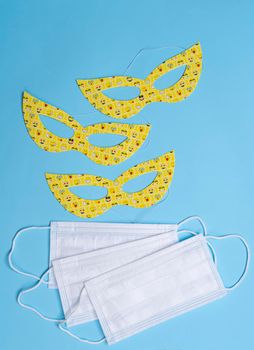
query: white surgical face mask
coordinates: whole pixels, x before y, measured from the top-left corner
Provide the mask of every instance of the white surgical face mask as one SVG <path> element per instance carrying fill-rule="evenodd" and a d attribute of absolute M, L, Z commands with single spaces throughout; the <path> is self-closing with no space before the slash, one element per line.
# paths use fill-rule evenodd
<path fill-rule="evenodd" d="M 205 237 L 198 235 L 125 265 L 98 276 L 86 282 L 80 296 L 78 307 L 83 301 L 82 294 L 87 293 L 98 317 L 108 344 L 112 344 L 162 322 L 211 302 L 226 295 L 229 289 L 235 288 L 243 278 L 248 269 L 249 259 L 249 251 L 246 241 L 240 236 L 231 234 L 231 237 L 239 238 L 246 247 L 246 261 L 243 274 L 232 287 L 225 287 L 213 261 Z M 86 339 L 83 339 L 75 335 L 62 325 L 63 321 L 59 326 L 64 332 L 83 342 L 90 342 Z M 230 236 L 209 236 L 209 238 L 220 239 L 228 238 Z M 100 344 L 102 340 L 95 342 Z"/>
<path fill-rule="evenodd" d="M 125 338 L 177 315 L 214 300 L 225 295 L 226 291 L 211 258 L 205 239 L 201 235 L 186 240 L 149 256 L 95 278 L 85 283 L 85 288 L 94 307 L 108 343 L 112 344 Z"/>
<path fill-rule="evenodd" d="M 131 242 L 120 244 L 110 247 L 61 259 L 53 260 L 53 268 L 57 283 L 65 316 L 71 315 L 67 322 L 68 327 L 76 325 L 97 319 L 97 316 L 87 294 L 83 291 L 81 301 L 78 308 L 76 308 L 82 290 L 86 281 L 94 277 L 143 257 L 177 242 L 178 236 L 175 225 L 175 229 L 167 233 L 160 234 L 146 238 L 137 240 Z"/>
<path fill-rule="evenodd" d="M 143 238 L 174 230 L 177 226 L 173 224 L 147 224 L 109 223 L 101 223 L 73 222 L 65 223 L 67 222 L 57 222 L 52 224 L 50 240 L 50 259 L 49 266 L 52 266 L 52 261 L 60 258 L 67 257 L 85 252 L 88 252 L 126 242 L 133 241 L 137 239 Z M 49 288 L 57 288 L 54 276 L 50 272 L 49 277 Z"/>
<path fill-rule="evenodd" d="M 81 342 L 93 344 L 98 344 L 106 340 L 111 344 L 134 334 L 161 322 L 196 308 L 224 296 L 228 290 L 235 289 L 243 279 L 247 272 L 250 258 L 250 254 L 247 243 L 240 235 L 210 236 L 205 237 L 199 235 L 173 245 L 104 273 L 85 282 L 75 306 L 67 317 L 63 320 L 48 318 L 31 306 L 24 304 L 21 300 L 22 295 L 30 292 L 39 287 L 48 271 L 42 277 L 39 282 L 32 287 L 19 293 L 17 300 L 21 306 L 34 312 L 46 320 L 58 323 L 61 330 Z M 209 251 L 207 238 L 211 239 L 224 239 L 230 237 L 240 239 L 246 248 L 246 261 L 242 275 L 231 287 L 224 287 L 214 262 Z M 106 337 L 100 340 L 90 340 L 79 337 L 63 326 L 82 305 L 86 301 L 83 297 L 87 293 L 98 317 Z M 188 232 L 196 236 L 195 232 L 182 230 L 181 232 Z"/>
<path fill-rule="evenodd" d="M 50 268 L 52 265 L 52 260 L 70 256 L 77 254 L 111 246 L 122 243 L 155 235 L 174 230 L 176 226 L 175 224 L 142 224 L 120 223 L 105 223 L 71 222 L 51 222 L 50 226 L 46 226 L 38 227 L 34 226 L 22 229 L 16 233 L 13 240 L 11 249 L 8 256 L 9 262 L 9 266 L 18 273 L 35 279 L 40 281 L 40 276 L 18 269 L 12 262 L 12 257 L 17 239 L 21 233 L 30 230 L 50 229 L 50 243 L 49 266 Z M 54 277 L 53 270 L 50 270 L 48 284 L 49 288 L 57 288 L 56 282 Z"/>

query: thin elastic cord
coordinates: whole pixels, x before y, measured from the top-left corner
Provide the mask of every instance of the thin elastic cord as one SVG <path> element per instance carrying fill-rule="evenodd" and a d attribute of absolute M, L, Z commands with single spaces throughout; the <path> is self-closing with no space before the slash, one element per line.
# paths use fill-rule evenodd
<path fill-rule="evenodd" d="M 29 293 L 34 290 L 36 289 L 43 283 L 44 277 L 46 277 L 52 269 L 52 267 L 51 267 L 43 274 L 38 282 L 33 286 L 27 289 L 20 292 L 17 297 L 17 301 L 20 306 L 33 312 L 43 319 L 50 322 L 58 323 L 58 327 L 64 332 L 83 343 L 96 344 L 102 343 L 105 339 L 105 338 L 95 341 L 80 338 L 62 326 L 62 323 L 65 323 L 68 317 L 70 317 L 77 309 L 79 305 L 81 298 L 82 293 L 85 288 L 86 287 L 83 287 L 81 292 L 77 303 L 76 306 L 73 311 L 69 314 L 67 318 L 64 319 L 60 319 L 50 318 L 44 315 L 35 308 L 29 305 L 25 304 L 21 301 L 21 297 L 25 294 Z M 44 283 L 48 284 L 48 282 L 44 280 Z"/>
<path fill-rule="evenodd" d="M 40 279 L 36 284 L 29 288 L 20 292 L 17 297 L 17 301 L 20 306 L 31 311 L 35 313 L 40 317 L 45 320 L 51 322 L 56 322 L 63 321 L 62 319 L 58 319 L 50 318 L 46 316 L 41 313 L 35 308 L 29 305 L 25 304 L 21 301 L 21 297 L 25 294 L 29 293 L 34 290 L 38 288 L 42 283 L 48 284 L 48 281 L 43 281 L 45 276 L 47 276 L 52 268 L 48 268 L 46 272 L 44 272 Z"/>
<path fill-rule="evenodd" d="M 166 49 L 173 48 L 180 49 L 184 51 L 186 48 L 185 47 L 170 45 L 166 46 L 154 47 L 144 47 L 138 51 L 134 57 L 131 60 L 123 72 L 122 74 L 124 77 L 130 68 L 131 68 L 138 57 L 139 56 L 140 56 L 142 52 L 147 51 L 154 51 Z M 83 116 L 97 113 L 96 109 L 95 111 L 92 111 L 94 110 L 83 113 L 75 113 L 76 116 Z"/>
<path fill-rule="evenodd" d="M 235 283 L 228 287 L 224 287 L 228 290 L 232 290 L 236 288 L 242 282 L 246 275 L 248 271 L 250 260 L 251 253 L 247 242 L 243 237 L 237 234 L 231 234 L 227 235 L 218 236 L 208 235 L 207 237 L 208 239 L 221 240 L 231 238 L 236 238 L 240 240 L 243 244 L 245 248 L 246 252 L 246 259 L 243 271 L 239 278 L 238 279 Z"/>
<path fill-rule="evenodd" d="M 217 256 L 215 251 L 213 247 L 208 240 L 207 243 L 212 253 L 212 255 L 215 266 L 217 266 Z M 178 233 L 187 233 L 191 234 L 195 236 L 199 234 L 200 233 L 193 232 L 195 231 L 187 230 L 179 230 Z"/>
<path fill-rule="evenodd" d="M 160 50 L 164 49 L 175 48 L 183 50 L 185 50 L 187 49 L 179 46 L 174 46 L 170 45 L 172 46 L 168 46 L 152 47 L 145 47 L 139 50 L 137 53 L 127 66 L 123 74 L 124 75 L 126 74 L 128 70 L 132 67 L 133 64 L 140 54 L 144 51 L 153 50 L 153 51 Z"/>
<path fill-rule="evenodd" d="M 15 267 L 13 263 L 12 258 L 14 251 L 17 239 L 21 233 L 26 231 L 33 230 L 49 229 L 51 227 L 49 226 L 32 226 L 30 227 L 24 228 L 18 231 L 17 232 L 14 237 L 12 241 L 12 245 L 10 250 L 8 254 L 8 262 L 11 269 L 17 273 L 25 276 L 30 277 L 39 281 L 41 281 L 41 277 L 31 273 L 20 270 L 16 267 Z M 47 283 L 44 281 L 40 282 L 43 283 Z"/>
<path fill-rule="evenodd" d="M 206 226 L 202 219 L 198 216 L 190 216 L 184 219 L 177 223 L 179 229 L 183 224 L 184 224 L 190 221 L 196 220 L 200 223 L 202 227 L 204 237 L 205 236 L 207 236 L 207 231 Z"/>
<path fill-rule="evenodd" d="M 73 310 L 66 316 L 66 318 L 58 323 L 58 327 L 59 329 L 67 334 L 80 342 L 85 343 L 97 345 L 105 341 L 107 339 L 104 337 L 99 340 L 90 340 L 83 338 L 80 337 L 76 335 L 75 334 L 64 327 L 63 326 L 73 314 L 74 313 L 75 313 L 78 308 L 80 304 L 83 293 L 85 289 L 85 285 L 84 285 L 81 291 L 78 299 Z"/>
<path fill-rule="evenodd" d="M 106 338 L 104 336 L 102 339 L 95 341 L 90 340 L 82 338 L 76 335 L 67 329 L 62 326 L 62 324 L 58 324 L 58 328 L 62 331 L 70 336 L 75 339 L 82 343 L 85 343 L 97 345 L 103 342 L 105 342 Z"/>

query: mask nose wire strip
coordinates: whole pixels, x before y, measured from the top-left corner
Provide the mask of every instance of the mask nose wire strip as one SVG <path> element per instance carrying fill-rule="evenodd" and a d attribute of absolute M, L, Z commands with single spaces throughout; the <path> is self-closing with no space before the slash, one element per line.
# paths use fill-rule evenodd
<path fill-rule="evenodd" d="M 11 248 L 8 254 L 8 262 L 11 269 L 17 273 L 25 276 L 30 277 L 39 281 L 41 281 L 41 277 L 31 273 L 20 270 L 16 267 L 15 267 L 13 263 L 12 258 L 16 244 L 16 243 L 17 238 L 22 234 L 20 233 L 25 232 L 31 230 L 37 230 L 48 229 L 51 227 L 49 226 L 33 226 L 25 228 L 24 228 L 18 231 L 17 232 L 13 238 Z M 43 280 L 41 283 L 43 283 L 47 284 L 47 282 Z"/>
<path fill-rule="evenodd" d="M 237 234 L 230 234 L 226 235 L 218 236 L 208 235 L 207 237 L 208 239 L 221 240 L 231 238 L 235 238 L 240 240 L 244 246 L 246 253 L 246 258 L 243 270 L 240 276 L 236 282 L 230 286 L 228 287 L 224 287 L 228 290 L 232 290 L 239 286 L 240 282 L 241 284 L 244 278 L 245 278 L 249 268 L 250 259 L 251 255 L 249 247 L 247 241 L 241 236 Z"/>
<path fill-rule="evenodd" d="M 79 306 L 81 301 L 82 295 L 85 290 L 85 285 L 83 285 L 83 287 L 79 295 L 79 297 L 76 303 L 74 308 L 66 317 L 66 318 L 58 323 L 58 327 L 59 329 L 67 334 L 80 342 L 85 343 L 97 345 L 103 342 L 105 342 L 106 338 L 104 336 L 102 339 L 98 340 L 90 340 L 83 338 L 80 337 L 76 335 L 64 327 L 63 328 L 63 324 L 67 322 L 70 317 L 71 317 L 73 313 L 75 313 Z"/>
<path fill-rule="evenodd" d="M 21 291 L 18 295 L 17 297 L 17 301 L 20 306 L 33 312 L 43 319 L 50 322 L 56 322 L 63 321 L 62 319 L 58 319 L 50 318 L 46 316 L 41 313 L 35 308 L 29 305 L 25 304 L 21 301 L 21 297 L 25 294 L 29 293 L 34 290 L 38 288 L 42 283 L 48 284 L 48 282 L 47 281 L 43 281 L 45 276 L 47 276 L 52 268 L 48 268 L 43 274 L 40 279 L 36 284 L 29 288 Z"/>
<path fill-rule="evenodd" d="M 191 221 L 197 220 L 200 224 L 202 228 L 203 232 L 203 235 L 206 236 L 207 236 L 207 231 L 206 226 L 203 220 L 198 216 L 190 216 L 184 219 L 179 222 L 178 222 L 177 226 L 178 224 L 178 229 L 183 225 L 188 222 Z"/>

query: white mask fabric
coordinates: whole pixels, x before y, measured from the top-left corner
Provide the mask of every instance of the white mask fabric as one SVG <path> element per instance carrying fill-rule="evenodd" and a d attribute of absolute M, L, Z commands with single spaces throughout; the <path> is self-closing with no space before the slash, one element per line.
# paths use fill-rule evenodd
<path fill-rule="evenodd" d="M 12 245 L 8 255 L 9 265 L 11 269 L 18 273 L 38 280 L 39 284 L 44 283 L 51 286 L 54 282 L 54 287 L 57 288 L 55 280 L 52 283 L 52 275 L 54 279 L 53 269 L 51 268 L 53 258 L 67 257 L 83 251 L 89 252 L 106 247 L 125 242 L 129 242 L 144 238 L 159 235 L 162 233 L 172 233 L 171 243 L 178 240 L 175 233 L 185 232 L 184 230 L 179 230 L 180 227 L 191 221 L 196 221 L 201 225 L 203 234 L 207 235 L 205 224 L 199 216 L 191 216 L 184 219 L 177 224 L 152 224 L 114 223 L 99 223 L 77 222 L 51 222 L 51 226 L 33 226 L 21 229 L 15 235 L 12 241 Z M 17 268 L 13 263 L 12 258 L 18 237 L 24 232 L 34 230 L 41 230 L 50 229 L 50 266 L 41 277 L 28 272 L 23 271 Z M 49 281 L 44 280 L 44 276 L 49 275 Z"/>
<path fill-rule="evenodd" d="M 129 265 L 141 262 L 145 259 L 151 258 L 157 254 L 161 253 L 173 246 L 172 252 L 176 250 L 180 250 L 180 245 L 183 244 L 183 246 L 188 243 L 192 239 L 188 239 L 180 243 L 173 244 L 173 240 L 169 245 L 169 240 L 167 243 L 168 248 L 162 247 L 161 249 L 160 242 L 154 245 L 153 245 L 159 236 L 166 237 L 166 234 L 158 234 L 157 238 L 155 235 L 149 236 L 151 242 L 144 248 L 136 248 L 136 251 L 130 250 L 133 251 L 133 256 L 126 251 L 126 256 L 125 254 L 123 258 L 121 255 L 121 262 L 116 266 L 108 259 L 108 264 L 106 270 L 98 265 L 91 273 L 87 271 L 88 274 L 83 282 L 83 288 L 80 284 L 78 287 L 78 292 L 76 291 L 75 301 L 69 310 L 65 309 L 65 318 L 62 320 L 50 318 L 42 314 L 33 307 L 23 303 L 21 300 L 22 295 L 27 293 L 39 287 L 40 283 L 49 283 L 44 281 L 44 277 L 49 274 L 50 270 L 54 270 L 51 266 L 42 276 L 39 281 L 36 285 L 26 290 L 21 291 L 18 296 L 17 300 L 20 305 L 25 308 L 29 309 L 37 314 L 46 320 L 59 323 L 59 328 L 71 336 L 75 338 L 81 342 L 96 344 L 100 343 L 104 340 L 94 341 L 81 338 L 74 334 L 64 327 L 62 326 L 65 322 L 69 327 L 75 324 L 78 324 L 86 322 L 85 317 L 80 310 L 87 311 L 86 306 L 87 308 L 86 298 L 82 298 L 87 292 L 87 283 L 90 289 L 89 285 L 95 283 L 90 281 L 99 281 L 100 284 L 100 278 L 109 274 L 109 278 L 114 271 L 118 272 L 123 268 L 128 267 Z M 100 257 L 100 252 L 104 252 L 103 256 L 106 257 L 105 263 L 107 260 L 107 255 L 111 250 L 111 253 L 115 252 L 116 256 L 119 254 L 118 248 L 125 245 L 127 249 L 128 244 L 131 245 L 135 246 L 135 241 L 133 242 L 129 241 L 129 243 L 122 244 L 118 244 L 104 249 L 102 248 L 82 254 L 77 254 L 72 257 L 79 257 L 79 255 L 87 255 L 88 260 L 94 257 Z M 202 220 L 198 217 L 189 217 L 176 225 L 168 225 L 175 228 L 167 233 L 172 241 L 173 239 L 172 231 L 174 232 L 176 241 L 177 241 L 177 234 L 187 232 L 197 236 L 197 233 L 192 231 L 181 229 L 183 230 L 179 230 L 180 226 L 181 226 L 189 221 L 194 220 L 199 221 L 203 229 L 204 236 L 207 234 L 206 228 Z M 132 331 L 129 335 L 128 330 L 126 333 L 126 327 L 122 330 L 120 332 L 119 340 L 115 333 L 112 336 L 105 331 L 105 334 L 109 344 L 113 343 L 138 332 L 144 329 L 139 326 L 137 331 Z M 247 257 L 246 264 L 244 272 L 240 278 L 231 289 L 236 287 L 238 283 L 242 280 L 244 276 L 247 271 L 249 260 L 249 253 L 247 244 L 241 236 L 233 235 L 228 235 L 219 237 L 215 236 L 208 236 L 206 237 L 217 239 L 222 239 L 230 237 L 228 236 L 233 236 L 241 239 L 245 246 L 247 251 Z M 103 324 L 103 319 L 99 316 L 100 312 L 95 307 L 93 300 L 94 296 L 89 295 L 90 300 L 97 315 L 101 324 Z M 210 253 L 208 249 L 207 244 L 212 249 L 213 255 L 215 255 L 214 251 L 208 241 L 204 238 L 203 239 L 206 243 L 206 249 L 209 253 L 210 260 L 212 260 Z M 106 324 L 107 322 L 107 316 L 110 321 L 111 315 L 106 315 Z M 140 258 L 141 251 L 146 256 Z M 153 325 L 151 321 L 149 326 L 149 319 L 147 328 Z M 136 240 L 137 241 L 145 240 L 148 242 L 149 240 L 140 238 L 142 239 Z M 136 265 L 133 266 L 133 271 L 137 270 L 136 269 Z M 15 245 L 15 238 L 13 244 L 13 249 Z M 70 296 L 72 296 L 74 292 L 70 292 Z M 199 307 L 205 303 L 202 304 L 197 303 Z M 215 271 L 217 271 L 215 266 L 212 261 L 212 263 L 215 268 Z M 65 258 L 61 259 L 55 259 L 58 260 L 65 260 Z M 87 278 L 93 278 L 87 281 L 86 280 Z M 100 262 L 103 262 L 103 257 L 102 257 Z M 197 237 L 203 237 L 201 234 Z M 154 324 L 161 322 L 160 320 Z M 133 225 L 131 224 L 123 224 L 126 225 Z M 95 278 L 94 276 L 98 273 L 98 274 Z M 145 225 L 143 224 L 136 224 L 139 225 Z M 165 319 L 171 318 L 170 316 Z M 156 248 L 160 250 L 156 251 Z M 149 255 L 149 249 L 151 250 Z M 67 257 L 65 261 L 68 261 Z M 133 261 L 130 264 L 129 261 Z M 61 262 L 59 266 L 62 266 Z M 107 286 L 105 290 L 108 290 Z M 183 256 L 186 255 L 184 252 Z M 217 299 L 216 295 L 214 298 Z M 130 301 L 133 302 L 132 298 Z M 119 267 L 120 263 L 122 265 Z M 96 273 L 96 268 L 98 269 Z M 157 253 L 154 253 L 155 250 Z M 128 334 L 125 336 L 124 334 Z M 68 270 L 67 273 L 68 276 Z"/>
<path fill-rule="evenodd" d="M 250 256 L 247 244 L 241 236 L 235 235 L 230 236 L 241 239 L 246 249 L 246 262 L 243 273 L 237 282 L 232 287 L 225 287 L 214 263 L 207 244 L 207 239 L 201 235 L 197 235 L 128 264 L 105 273 L 85 282 L 84 293 L 87 293 L 99 319 L 108 344 L 113 344 L 125 338 L 135 334 L 159 323 L 211 302 L 226 295 L 229 289 L 235 288 L 243 278 L 247 272 Z M 60 324 L 60 329 L 81 341 L 87 341 L 74 335 Z M 229 235 L 220 237 L 208 236 L 209 238 L 222 239 L 230 237 Z M 82 291 L 78 303 L 82 303 Z"/>
<path fill-rule="evenodd" d="M 111 246 L 118 244 L 167 232 L 174 230 L 177 225 L 175 224 L 143 224 L 121 223 L 107 223 L 73 222 L 55 222 L 51 222 L 50 226 L 33 226 L 21 229 L 15 235 L 12 241 L 12 245 L 8 257 L 9 265 L 11 269 L 20 274 L 40 281 L 40 276 L 29 272 L 24 271 L 16 267 L 12 260 L 14 251 L 18 237 L 24 232 L 28 231 L 43 230 L 50 229 L 49 267 L 52 267 L 52 260 L 66 257 Z M 57 288 L 55 278 L 52 270 L 49 271 L 49 282 L 47 283 L 49 288 Z"/>
<path fill-rule="evenodd" d="M 104 273 L 85 282 L 78 299 L 68 315 L 63 320 L 48 318 L 33 307 L 23 303 L 20 298 L 25 294 L 39 287 L 49 270 L 45 272 L 38 283 L 32 287 L 19 293 L 17 300 L 21 306 L 34 312 L 44 319 L 53 322 L 57 322 L 60 329 L 80 342 L 92 344 L 99 344 L 106 339 L 108 343 L 112 344 L 161 322 L 211 302 L 227 294 L 227 291 L 235 288 L 243 281 L 248 269 L 250 258 L 250 252 L 246 241 L 240 235 L 208 236 L 197 235 L 195 232 L 182 230 L 196 235 L 195 237 L 187 239 L 127 264 Z M 230 287 L 225 287 L 218 272 L 208 247 L 208 239 L 222 240 L 227 238 L 236 238 L 241 240 L 246 250 L 246 262 L 242 273 L 238 280 Z M 83 297 L 87 292 L 106 337 L 97 341 L 85 339 L 76 335 L 64 326 L 86 301 Z"/>
<path fill-rule="evenodd" d="M 82 301 L 77 309 L 74 311 L 85 282 L 94 277 L 143 257 L 178 242 L 178 234 L 176 229 L 166 233 L 154 235 L 150 237 L 116 245 L 106 248 L 96 250 L 89 252 L 60 259 L 53 260 L 53 270 L 55 275 L 65 317 L 70 314 L 72 315 L 67 322 L 67 326 L 69 327 L 97 319 L 97 317 L 89 298 L 85 292 L 82 293 Z"/>
<path fill-rule="evenodd" d="M 143 224 L 121 223 L 101 223 L 73 222 L 56 222 L 51 224 L 50 245 L 50 257 L 49 266 L 52 266 L 52 261 L 56 259 L 67 257 L 78 254 L 112 246 L 123 243 L 167 232 L 171 232 L 174 233 L 177 228 L 177 224 Z M 49 275 L 49 288 L 57 288 L 57 286 L 52 269 Z"/>
<path fill-rule="evenodd" d="M 8 255 L 8 260 L 10 268 L 17 273 L 34 279 L 40 281 L 41 277 L 33 273 L 24 271 L 16 267 L 12 260 L 16 242 L 20 235 L 27 231 L 50 230 L 49 264 L 48 268 L 52 266 L 52 260 L 70 256 L 77 254 L 111 246 L 115 244 L 118 244 L 167 232 L 174 230 L 176 226 L 179 228 L 186 223 L 192 221 L 197 221 L 201 225 L 204 235 L 206 235 L 206 228 L 201 218 L 197 216 L 190 216 L 176 224 L 146 224 L 140 223 L 136 224 L 132 223 L 113 223 L 67 222 L 52 221 L 49 226 L 32 226 L 24 228 L 18 231 L 13 238 L 11 248 Z M 49 288 L 57 288 L 56 282 L 54 276 L 53 270 L 50 268 L 49 277 L 47 284 Z M 43 279 L 42 283 L 46 283 Z"/>

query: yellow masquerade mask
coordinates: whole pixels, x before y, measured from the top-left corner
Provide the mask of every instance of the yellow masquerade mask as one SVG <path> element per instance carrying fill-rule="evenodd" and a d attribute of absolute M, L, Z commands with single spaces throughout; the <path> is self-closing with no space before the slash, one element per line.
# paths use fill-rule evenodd
<path fill-rule="evenodd" d="M 172 151 L 157 158 L 139 164 L 122 173 L 117 179 L 113 180 L 97 176 L 86 174 L 52 174 L 46 173 L 46 178 L 49 186 L 55 197 L 63 207 L 71 213 L 82 218 L 92 218 L 100 215 L 115 205 L 125 205 L 140 208 L 150 207 L 162 199 L 169 187 L 174 173 L 175 161 L 174 152 Z M 86 200 L 74 194 L 70 191 L 71 187 L 82 186 L 98 186 L 106 188 L 108 192 L 104 198 L 93 200 Z M 155 179 L 145 188 L 137 192 L 125 192 L 122 187 L 129 181 L 139 176 L 152 172 L 157 172 Z"/>
<path fill-rule="evenodd" d="M 123 124 L 117 123 L 102 123 L 91 125 L 84 127 L 68 114 L 62 110 L 46 103 L 25 92 L 23 96 L 23 108 L 24 120 L 28 131 L 31 137 L 38 146 L 47 151 L 52 152 L 62 152 L 71 150 L 75 150 L 84 154 L 93 161 L 99 164 L 106 165 L 114 165 L 122 162 L 135 153 L 141 146 L 144 142 L 150 130 L 150 125 Z M 73 129 L 73 136 L 70 138 L 59 137 L 47 129 L 43 124 L 39 115 L 44 115 L 60 122 Z M 88 141 L 88 137 L 94 134 L 114 134 L 126 137 L 124 141 L 112 147 L 100 147 L 93 145 Z"/>
<path fill-rule="evenodd" d="M 77 81 L 79 87 L 84 95 L 95 108 L 101 112 L 114 118 L 129 118 L 137 113 L 148 104 L 154 102 L 178 102 L 189 96 L 194 90 L 200 77 L 202 66 L 202 58 L 201 45 L 197 43 L 185 51 L 165 61 L 151 72 L 145 80 L 126 76 L 117 76 L 95 79 Z M 155 89 L 153 85 L 157 79 L 161 77 L 170 71 L 182 66 L 187 66 L 181 78 L 174 85 L 162 90 Z M 118 87 L 137 87 L 141 90 L 139 96 L 133 99 L 127 100 L 116 100 L 106 96 L 102 91 L 112 88 Z"/>

